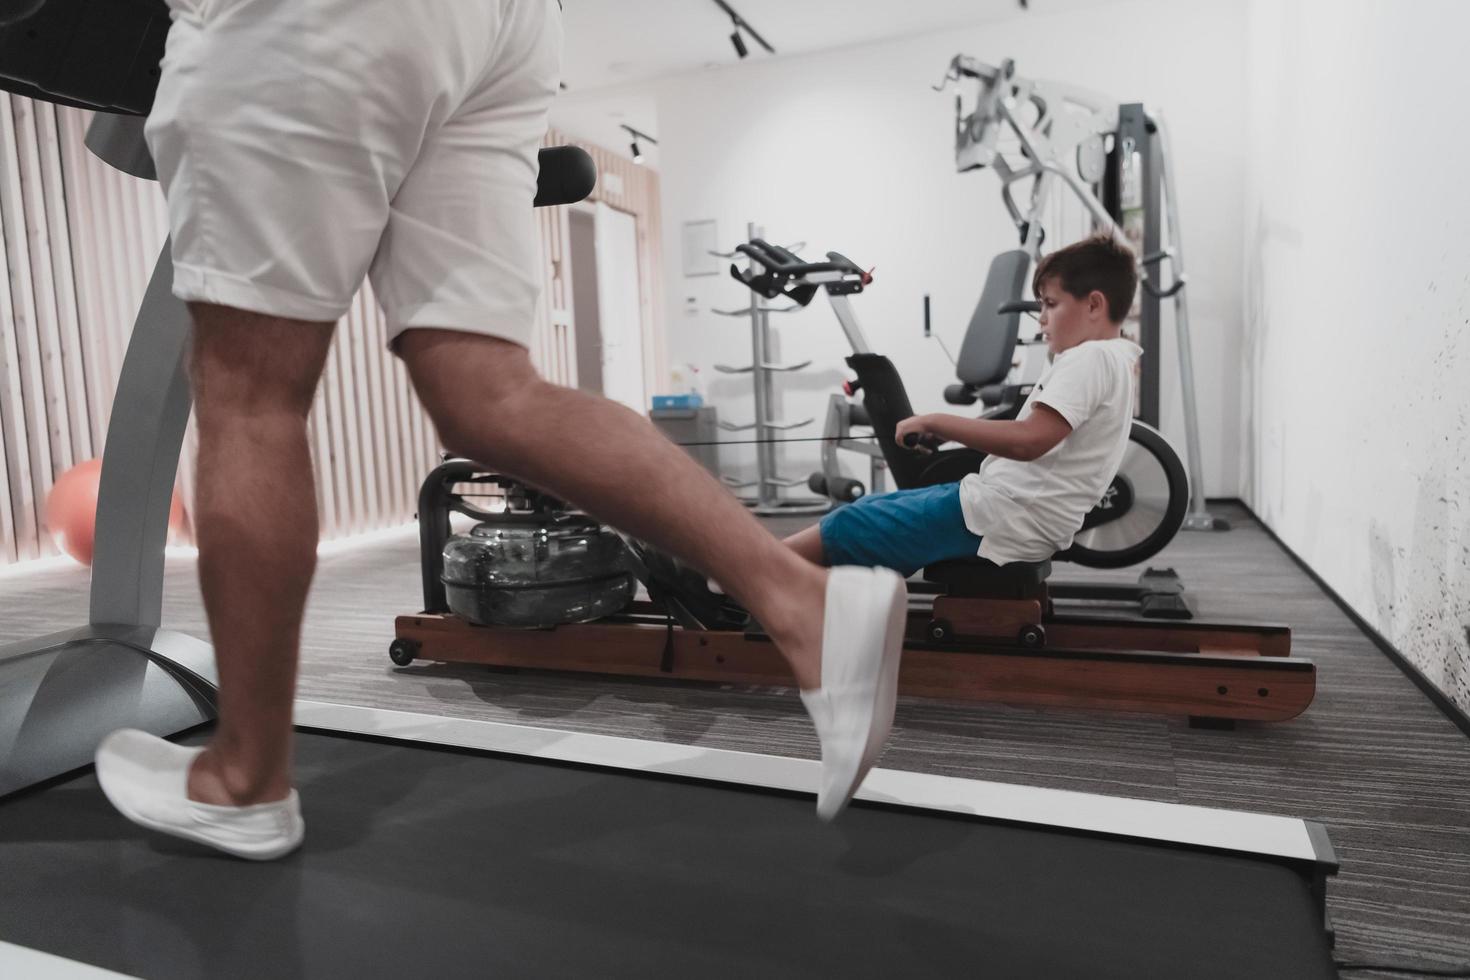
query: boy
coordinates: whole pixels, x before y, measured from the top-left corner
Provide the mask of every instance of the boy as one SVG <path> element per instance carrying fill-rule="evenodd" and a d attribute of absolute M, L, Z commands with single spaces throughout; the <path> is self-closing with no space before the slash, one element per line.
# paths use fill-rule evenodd
<path fill-rule="evenodd" d="M 1089 510 L 1098 502 L 1121 465 L 1132 421 L 1134 367 L 1142 349 L 1119 334 L 1138 284 L 1134 255 L 1126 246 L 1107 236 L 1095 236 L 1047 255 L 1033 276 L 1033 290 L 1041 303 L 1040 324 L 1052 358 L 1015 420 L 999 421 L 940 414 L 911 416 L 896 427 L 897 442 L 917 433 L 920 452 L 930 452 L 942 442 L 957 442 L 988 455 L 978 471 L 957 482 L 866 497 L 827 514 L 820 523 L 785 540 L 800 555 L 820 564 L 888 567 L 907 577 L 933 562 L 978 556 L 999 565 L 1020 561 L 1042 561 L 1069 546 Z"/>

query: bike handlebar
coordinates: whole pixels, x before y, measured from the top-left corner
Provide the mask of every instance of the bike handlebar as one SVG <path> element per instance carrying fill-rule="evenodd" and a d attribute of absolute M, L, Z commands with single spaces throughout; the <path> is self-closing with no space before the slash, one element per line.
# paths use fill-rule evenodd
<path fill-rule="evenodd" d="M 862 274 L 863 270 L 840 253 L 828 252 L 826 262 L 805 262 L 798 256 L 782 247 L 773 245 L 761 239 L 753 239 L 748 243 L 736 245 L 736 250 L 751 257 L 771 271 L 775 271 L 787 276 L 796 277 L 818 272 L 840 272 Z"/>
<path fill-rule="evenodd" d="M 827 252 L 827 262 L 806 262 L 789 250 L 758 238 L 736 246 L 736 251 L 749 257 L 754 265 L 743 270 L 738 264 L 731 264 L 730 271 L 732 276 L 753 291 L 768 299 L 784 296 L 801 306 L 807 306 L 819 288 L 824 288 L 833 296 L 860 292 L 871 280 L 871 276 L 849 259 L 837 252 Z M 806 277 L 832 273 L 814 282 Z"/>

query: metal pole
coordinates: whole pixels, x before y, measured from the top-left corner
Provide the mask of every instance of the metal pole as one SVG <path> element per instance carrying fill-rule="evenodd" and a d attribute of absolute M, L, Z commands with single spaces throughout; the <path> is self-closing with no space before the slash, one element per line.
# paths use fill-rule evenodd
<path fill-rule="evenodd" d="M 90 622 L 158 628 L 161 624 L 166 540 L 176 474 L 192 402 L 185 366 L 192 325 L 186 305 L 172 295 L 173 268 L 169 243 L 165 242 L 153 271 L 131 333 L 112 408 L 104 450 L 95 526 L 96 549 L 92 566 Z M 107 164 L 145 179 L 152 177 L 152 162 L 144 142 L 142 118 L 98 113 L 86 136 L 87 147 Z"/>
<path fill-rule="evenodd" d="M 762 508 L 778 506 L 775 451 L 771 421 L 772 388 L 768 369 L 769 317 L 758 294 L 751 293 L 751 312 L 753 361 L 752 369 L 758 477 L 757 505 Z M 754 223 L 748 223 L 747 241 L 765 237 L 763 228 Z"/>
<path fill-rule="evenodd" d="M 1183 525 L 1185 530 L 1229 530 L 1229 523 L 1210 514 L 1206 504 L 1196 402 L 1193 379 L 1191 342 L 1186 297 L 1187 284 L 1178 215 L 1178 204 L 1172 171 L 1168 163 L 1170 154 L 1168 130 L 1161 116 L 1155 115 L 1151 118 L 1157 130 L 1158 158 L 1165 199 L 1170 254 L 1174 280 L 1185 285 L 1173 294 L 1180 373 L 1180 382 L 1186 430 L 1186 441 L 1191 489 L 1190 508 Z"/>
<path fill-rule="evenodd" d="M 1132 103 L 1119 106 L 1118 146 L 1121 166 L 1126 170 L 1135 151 L 1141 166 L 1140 195 L 1144 221 L 1143 237 L 1140 260 L 1162 249 L 1162 234 L 1160 218 L 1160 183 L 1154 142 L 1142 104 Z M 1160 301 L 1146 289 L 1140 294 L 1140 343 L 1144 350 L 1139 397 L 1139 418 L 1156 428 L 1160 426 L 1161 350 Z M 1123 185 L 1120 181 L 1118 224 L 1123 226 Z M 1146 266 L 1143 274 L 1153 275 Z"/>
<path fill-rule="evenodd" d="M 156 263 L 128 345 L 112 409 L 104 451 L 95 524 L 96 547 L 92 568 L 90 622 L 157 627 L 161 626 L 166 545 L 175 478 L 192 402 L 185 366 L 191 323 L 186 305 L 172 296 L 173 266 L 167 241 Z"/>

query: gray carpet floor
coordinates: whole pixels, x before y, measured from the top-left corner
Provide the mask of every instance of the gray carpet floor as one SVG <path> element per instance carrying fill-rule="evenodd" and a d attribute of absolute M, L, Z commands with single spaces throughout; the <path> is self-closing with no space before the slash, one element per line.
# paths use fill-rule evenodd
<path fill-rule="evenodd" d="M 1180 720 L 903 699 L 894 736 L 880 764 L 885 767 L 1171 802 L 1257 811 L 1325 822 L 1344 866 L 1329 886 L 1329 909 L 1338 931 L 1338 958 L 1354 961 L 1408 960 L 1439 967 L 1470 961 L 1470 742 L 1346 617 L 1243 510 L 1218 507 L 1236 526 L 1226 534 L 1181 534 L 1155 562 L 1179 569 L 1203 618 L 1286 623 L 1294 629 L 1293 653 L 1316 661 L 1320 675 L 1317 700 L 1304 716 L 1282 725 L 1241 725 L 1232 731 L 1194 730 Z M 816 741 L 794 692 L 627 679 L 600 679 L 426 664 L 397 669 L 386 657 L 395 616 L 421 608 L 416 534 L 407 530 L 322 557 L 304 628 L 300 697 L 800 757 L 816 757 Z M 0 578 L 0 644 L 85 622 L 87 573 L 72 567 Z M 207 626 L 192 559 L 170 559 L 164 624 L 204 638 Z M 1055 577 L 1117 580 L 1119 575 L 1059 566 Z M 778 534 L 797 529 L 800 519 L 771 521 Z"/>

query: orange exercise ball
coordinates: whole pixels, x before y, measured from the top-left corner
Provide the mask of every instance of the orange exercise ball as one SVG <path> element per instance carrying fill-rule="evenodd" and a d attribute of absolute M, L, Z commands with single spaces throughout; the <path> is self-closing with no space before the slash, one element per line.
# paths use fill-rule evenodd
<path fill-rule="evenodd" d="M 91 565 L 94 552 L 96 515 L 102 465 L 99 459 L 80 462 L 60 475 L 46 497 L 46 523 L 59 550 L 85 565 Z M 169 536 L 171 540 L 185 528 L 185 514 L 181 496 L 175 491 L 171 504 L 169 520 Z"/>
<path fill-rule="evenodd" d="M 46 497 L 46 523 L 59 550 L 85 565 L 90 565 L 93 557 L 95 523 L 101 468 L 101 460 L 88 460 L 72 467 L 60 475 Z"/>

